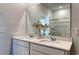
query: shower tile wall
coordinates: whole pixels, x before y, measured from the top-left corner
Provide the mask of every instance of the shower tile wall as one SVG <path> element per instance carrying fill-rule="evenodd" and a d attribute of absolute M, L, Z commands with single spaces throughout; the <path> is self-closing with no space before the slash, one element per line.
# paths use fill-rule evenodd
<path fill-rule="evenodd" d="M 56 36 L 64 36 L 62 37 L 66 36 L 64 37 L 70 37 L 70 9 L 68 7 L 67 9 L 63 9 L 55 11 L 54 10 L 52 14 L 53 14 L 52 20 L 51 18 L 50 20 L 50 24 L 51 28 L 53 27 L 55 27 L 56 32 Z M 50 28 L 50 30 L 51 32 L 52 30 Z"/>

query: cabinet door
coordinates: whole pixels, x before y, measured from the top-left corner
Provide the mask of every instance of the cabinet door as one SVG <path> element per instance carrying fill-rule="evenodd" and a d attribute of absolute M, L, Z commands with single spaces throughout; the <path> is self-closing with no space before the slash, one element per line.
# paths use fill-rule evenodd
<path fill-rule="evenodd" d="M 29 55 L 29 49 L 15 44 L 13 46 L 13 55 Z"/>

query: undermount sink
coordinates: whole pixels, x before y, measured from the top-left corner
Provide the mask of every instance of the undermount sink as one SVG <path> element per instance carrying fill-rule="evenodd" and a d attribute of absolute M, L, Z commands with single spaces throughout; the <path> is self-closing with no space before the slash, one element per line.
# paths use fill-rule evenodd
<path fill-rule="evenodd" d="M 62 43 L 58 41 L 57 41 L 45 40 L 41 40 L 38 42 L 49 43 Z"/>
<path fill-rule="evenodd" d="M 43 39 L 39 39 L 36 37 L 32 37 L 34 38 L 30 38 L 32 42 L 33 41 L 41 43 L 45 43 L 52 44 L 52 43 L 61 44 L 62 42 L 55 39 L 51 40 L 50 38 L 49 40 L 42 38 Z"/>

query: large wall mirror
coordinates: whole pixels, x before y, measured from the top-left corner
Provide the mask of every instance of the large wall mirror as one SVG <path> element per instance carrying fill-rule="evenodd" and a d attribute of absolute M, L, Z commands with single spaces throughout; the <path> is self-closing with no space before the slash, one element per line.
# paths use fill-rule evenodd
<path fill-rule="evenodd" d="M 36 34 L 47 36 L 57 36 L 66 37 L 70 37 L 70 4 L 68 3 L 42 3 L 38 4 L 34 4 L 30 6 L 26 9 L 26 14 L 27 20 L 26 18 L 27 22 L 27 34 L 28 34 L 31 35 L 29 34 L 38 35 Z"/>

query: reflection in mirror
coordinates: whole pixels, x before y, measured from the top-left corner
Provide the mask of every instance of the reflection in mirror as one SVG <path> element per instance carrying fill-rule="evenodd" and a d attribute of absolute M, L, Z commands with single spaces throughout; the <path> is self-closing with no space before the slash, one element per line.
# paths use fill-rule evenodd
<path fill-rule="evenodd" d="M 29 9 L 28 7 L 26 11 L 27 15 L 27 34 L 39 35 L 50 36 L 48 35 L 53 36 L 59 36 L 66 37 L 70 37 L 70 4 L 68 3 L 40 3 L 42 4 L 37 4 L 29 7 Z"/>

